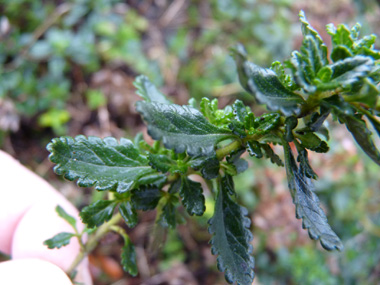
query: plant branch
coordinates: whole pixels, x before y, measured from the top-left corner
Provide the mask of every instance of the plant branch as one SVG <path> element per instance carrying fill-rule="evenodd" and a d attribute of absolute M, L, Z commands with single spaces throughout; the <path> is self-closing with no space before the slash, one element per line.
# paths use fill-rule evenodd
<path fill-rule="evenodd" d="M 113 226 L 114 226 L 120 222 L 122 218 L 122 216 L 118 213 L 112 217 L 112 219 L 100 226 L 97 230 L 94 235 L 91 235 L 85 245 L 84 250 L 81 249 L 79 253 L 76 257 L 75 259 L 67 270 L 66 273 L 70 276 L 75 269 L 90 252 L 93 251 L 98 244 L 100 240 L 101 239 L 110 231 L 111 231 Z"/>

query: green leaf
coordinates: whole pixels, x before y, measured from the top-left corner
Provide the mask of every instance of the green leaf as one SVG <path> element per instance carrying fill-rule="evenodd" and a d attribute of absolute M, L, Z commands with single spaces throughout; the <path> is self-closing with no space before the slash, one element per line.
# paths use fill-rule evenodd
<path fill-rule="evenodd" d="M 314 179 L 314 180 L 318 178 L 317 174 L 314 171 L 311 167 L 309 163 L 308 157 L 308 153 L 306 149 L 303 149 L 299 150 L 299 156 L 298 154 L 297 160 L 300 164 L 300 165 L 299 169 L 303 176 L 306 177 Z"/>
<path fill-rule="evenodd" d="M 136 209 L 145 211 L 150 210 L 152 210 L 157 207 L 158 202 L 159 202 L 162 197 L 164 192 L 155 187 L 140 187 L 142 188 L 132 190 L 131 196 L 131 200 L 133 204 Z"/>
<path fill-rule="evenodd" d="M 247 86 L 246 91 L 252 94 L 260 104 L 265 104 L 269 110 L 275 111 L 280 110 L 285 116 L 289 116 L 293 114 L 300 114 L 300 105 L 304 103 L 303 98 L 289 90 L 282 84 L 275 73 L 269 69 L 262 68 L 246 60 L 243 65 L 238 67 L 238 69 L 243 69 L 245 72 L 238 76 L 244 88 L 244 82 L 247 81 Z M 240 77 L 244 75 L 244 79 Z"/>
<path fill-rule="evenodd" d="M 137 222 L 137 214 L 131 202 L 132 201 L 124 201 L 119 204 L 119 211 L 124 220 L 128 226 L 128 227 L 132 228 L 136 226 Z"/>
<path fill-rule="evenodd" d="M 294 137 L 292 132 L 295 127 L 296 129 L 296 127 L 298 123 L 298 119 L 294 116 L 290 116 L 285 119 L 285 137 L 288 142 L 289 142 L 293 141 Z"/>
<path fill-rule="evenodd" d="M 88 228 L 92 228 L 97 227 L 101 225 L 112 218 L 117 202 L 110 200 L 98 200 L 98 201 L 83 208 L 79 214 L 83 222 L 83 223 L 87 224 Z"/>
<path fill-rule="evenodd" d="M 275 129 L 280 123 L 280 118 L 281 118 L 280 114 L 276 113 L 266 113 L 259 117 L 254 119 L 255 128 L 254 130 L 250 130 L 249 133 L 250 135 L 255 134 L 259 134 L 261 135 L 269 133 L 270 131 Z"/>
<path fill-rule="evenodd" d="M 125 192 L 141 184 L 151 183 L 153 180 L 142 181 L 138 181 L 145 176 L 158 173 L 150 167 L 146 158 L 140 154 L 138 149 L 135 148 L 131 141 L 123 138 L 118 143 L 116 139 L 110 137 L 102 140 L 95 137 L 78 136 L 74 139 L 69 137 L 54 138 L 47 148 L 51 153 L 49 157 L 52 162 L 57 164 L 54 169 L 57 174 L 62 175 L 67 179 L 72 181 L 78 179 L 78 185 L 82 187 L 90 187 L 95 185 L 95 189 L 100 190 L 115 190 L 120 193 Z M 163 176 L 155 176 L 156 180 Z"/>
<path fill-rule="evenodd" d="M 344 123 L 353 136 L 355 140 L 366 154 L 376 163 L 380 166 L 380 153 L 377 149 L 371 137 L 372 133 L 367 127 L 366 123 L 361 119 L 362 115 L 358 114 L 355 117 L 355 109 L 351 105 L 344 101 L 341 97 L 337 96 L 333 96 L 320 102 L 327 107 L 332 108 L 333 112 L 339 119 L 343 123 Z"/>
<path fill-rule="evenodd" d="M 366 113 L 366 116 L 369 120 L 375 129 L 379 136 L 380 136 L 380 123 L 376 117 L 369 113 Z"/>
<path fill-rule="evenodd" d="M 160 92 L 157 88 L 146 76 L 142 75 L 139 75 L 135 80 L 133 84 L 137 88 L 137 92 L 136 93 L 148 102 L 156 102 L 168 104 L 171 104 L 170 100 L 167 99 L 165 95 Z"/>
<path fill-rule="evenodd" d="M 247 108 L 242 101 L 238 100 L 237 99 L 233 105 L 233 109 L 235 116 L 236 120 L 244 124 L 245 120 L 245 119 L 248 114 Z"/>
<path fill-rule="evenodd" d="M 217 177 L 219 175 L 220 163 L 216 156 L 212 156 L 210 157 L 197 157 L 192 159 L 189 163 L 190 167 L 194 169 L 195 170 L 200 170 L 202 175 L 205 179 L 213 179 Z"/>
<path fill-rule="evenodd" d="M 285 69 L 283 65 L 278 61 L 274 61 L 276 62 L 273 62 L 270 68 L 272 70 L 276 73 L 277 76 L 280 81 L 287 89 L 292 90 L 298 89 L 298 87 L 294 81 L 291 76 L 290 76 L 285 73 Z"/>
<path fill-rule="evenodd" d="M 176 166 L 177 164 L 171 159 L 168 156 L 160 154 L 155 154 L 149 153 L 148 159 L 149 157 L 149 165 L 153 168 L 163 173 L 164 173 L 168 172 L 171 168 Z"/>
<path fill-rule="evenodd" d="M 248 141 L 247 144 L 247 149 L 250 156 L 255 156 L 257 158 L 262 158 L 263 155 L 261 149 L 260 143 L 259 143 L 256 141 Z"/>
<path fill-rule="evenodd" d="M 380 94 L 380 90 L 370 78 L 364 78 L 364 80 L 358 84 L 359 90 L 353 90 L 346 95 L 346 93 L 344 97 L 347 102 L 358 102 L 363 103 L 370 107 L 375 106 L 376 106 L 379 94 Z"/>
<path fill-rule="evenodd" d="M 330 113 L 330 108 L 327 108 L 322 105 L 320 108 L 320 112 L 315 112 L 311 115 L 310 120 L 306 124 L 309 128 L 310 130 L 314 132 L 319 130 L 323 124 L 323 123 Z"/>
<path fill-rule="evenodd" d="M 327 66 L 332 70 L 332 74 L 331 78 L 329 82 L 325 82 L 317 83 L 318 90 L 333 90 L 339 87 L 346 89 L 351 88 L 353 84 L 359 82 L 363 78 L 367 76 L 374 67 L 374 62 L 372 58 L 365 56 L 358 55 L 353 57 L 347 58 L 343 60 L 338 61 L 333 64 Z"/>
<path fill-rule="evenodd" d="M 240 157 L 245 151 L 247 149 L 243 148 L 235 151 L 230 154 L 230 155 L 226 157 L 226 161 L 234 166 L 236 170 L 236 174 L 237 174 L 244 172 L 247 168 L 248 170 L 248 162 Z"/>
<path fill-rule="evenodd" d="M 170 228 L 175 229 L 176 227 L 177 222 L 176 211 L 176 206 L 178 202 L 178 198 L 174 195 L 170 195 L 166 197 L 165 196 L 165 200 L 163 204 L 162 208 L 158 209 L 157 215 L 158 213 L 157 222 L 158 224 L 165 228 Z"/>
<path fill-rule="evenodd" d="M 71 239 L 71 238 L 75 236 L 75 234 L 66 232 L 61 232 L 53 237 L 53 238 L 46 240 L 45 240 L 43 244 L 46 245 L 49 249 L 60 248 L 69 244 Z"/>
<path fill-rule="evenodd" d="M 350 48 L 354 45 L 354 40 L 352 36 L 358 36 L 358 31 L 357 26 L 353 34 L 352 33 L 346 25 L 342 24 L 338 25 L 336 29 L 333 24 L 328 24 L 326 27 L 327 33 L 331 35 L 332 43 L 335 48 L 335 46 L 339 46 L 341 45 Z"/>
<path fill-rule="evenodd" d="M 173 149 L 178 153 L 187 151 L 190 156 L 210 156 L 215 154 L 215 147 L 220 141 L 234 137 L 230 131 L 216 127 L 207 121 L 205 117 L 197 110 L 189 106 L 181 106 L 173 104 L 170 105 L 158 103 L 151 103 L 140 101 L 136 103 L 136 109 L 144 118 L 148 125 L 148 132 L 153 139 L 158 140 L 162 139 L 166 148 Z"/>
<path fill-rule="evenodd" d="M 301 10 L 299 13 L 299 18 L 302 24 L 301 27 L 302 33 L 305 37 L 308 36 L 309 36 L 316 40 L 320 46 L 324 45 L 323 41 L 319 34 L 318 33 L 310 24 L 307 20 L 305 15 L 304 11 Z"/>
<path fill-rule="evenodd" d="M 67 213 L 62 207 L 58 205 L 55 209 L 59 216 L 65 220 L 67 222 L 75 229 L 76 229 L 76 219 Z"/>
<path fill-rule="evenodd" d="M 229 197 L 229 191 L 225 186 L 225 177 L 219 181 L 219 189 L 215 204 L 215 209 L 213 217 L 209 220 L 209 231 L 213 236 L 210 242 L 212 246 L 212 254 L 217 255 L 218 269 L 225 273 L 225 277 L 228 283 L 247 284 L 251 284 L 254 277 L 254 260 L 251 255 L 253 246 L 249 243 L 252 239 L 252 235 L 249 229 L 250 224 L 250 220 L 247 216 L 248 212 L 245 208 L 239 205 Z"/>
<path fill-rule="evenodd" d="M 307 20 L 303 11 L 299 13 L 300 20 L 302 24 L 301 27 L 304 38 L 299 52 L 296 51 L 292 53 L 292 57 L 290 61 L 290 65 L 297 83 L 299 85 L 305 90 L 310 93 L 314 93 L 316 90 L 313 81 L 318 75 L 320 70 L 328 63 L 327 56 L 327 48 L 317 31 L 313 29 Z"/>
<path fill-rule="evenodd" d="M 323 153 L 328 152 L 329 148 L 326 142 L 321 140 L 318 136 L 313 133 L 309 132 L 308 132 L 301 134 L 296 132 L 296 136 L 300 141 L 302 146 L 305 148 L 312 150 L 316 152 Z"/>
<path fill-rule="evenodd" d="M 360 118 L 353 116 L 343 116 L 345 115 L 339 117 L 346 125 L 347 129 L 351 132 L 356 141 L 365 153 L 376 163 L 380 166 L 380 153 L 376 147 L 371 137 L 372 133 L 367 127 L 365 121 Z"/>
<path fill-rule="evenodd" d="M 121 259 L 121 263 L 123 267 L 123 270 L 127 272 L 131 275 L 133 276 L 137 276 L 138 272 L 136 256 L 136 254 L 134 246 L 130 241 L 129 239 L 128 239 L 122 248 Z"/>
<path fill-rule="evenodd" d="M 265 154 L 266 157 L 270 159 L 271 162 L 279 166 L 284 166 L 284 165 L 281 159 L 278 155 L 274 153 L 273 149 L 267 144 L 261 144 L 261 148 L 264 150 Z"/>
<path fill-rule="evenodd" d="M 192 215 L 202 216 L 205 210 L 205 199 L 203 195 L 203 191 L 202 186 L 200 183 L 190 180 L 185 176 L 181 176 L 181 185 L 179 191 L 180 197 L 182 198 L 182 202 L 186 209 L 189 214 Z"/>
<path fill-rule="evenodd" d="M 308 232 L 311 239 L 320 240 L 322 246 L 327 250 L 342 250 L 343 246 L 339 238 L 331 228 L 328 222 L 325 214 L 319 205 L 319 200 L 314 191 L 314 186 L 311 179 L 305 176 L 303 171 L 300 171 L 295 161 L 289 145 L 287 142 L 283 142 L 285 158 L 285 165 L 289 188 L 296 208 L 296 216 L 298 219 L 302 219 L 302 225 L 304 229 L 308 229 Z"/>
<path fill-rule="evenodd" d="M 359 33 L 361 26 L 358 22 L 350 31 L 348 27 L 342 24 L 335 28 L 333 24 L 327 25 L 327 32 L 331 35 L 333 47 L 330 58 L 331 57 L 333 61 L 337 61 L 355 55 L 360 55 L 371 56 L 374 60 L 380 59 L 380 51 L 374 49 L 374 45 L 376 41 L 376 36 L 372 34 L 359 39 Z"/>

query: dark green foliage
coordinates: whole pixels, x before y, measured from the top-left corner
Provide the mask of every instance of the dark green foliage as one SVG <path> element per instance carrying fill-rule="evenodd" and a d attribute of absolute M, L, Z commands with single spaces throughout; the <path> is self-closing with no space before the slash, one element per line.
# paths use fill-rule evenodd
<path fill-rule="evenodd" d="M 133 228 L 137 223 L 137 214 L 135 210 L 131 201 L 124 201 L 119 204 L 119 211 L 127 225 L 131 228 Z"/>
<path fill-rule="evenodd" d="M 200 183 L 191 180 L 185 177 L 181 177 L 181 185 L 179 189 L 179 194 L 182 199 L 183 204 L 187 210 L 190 215 L 194 215 L 202 216 L 205 210 L 205 199 L 202 193 L 202 187 Z"/>
<path fill-rule="evenodd" d="M 115 208 L 117 204 L 115 201 L 109 200 L 99 200 L 94 203 L 90 205 L 83 208 L 80 213 L 80 216 L 83 222 L 84 223 L 90 228 L 92 228 L 97 227 L 101 225 L 112 218 L 114 211 Z"/>
<path fill-rule="evenodd" d="M 284 142 L 285 166 L 288 179 L 288 186 L 293 198 L 293 201 L 296 206 L 296 217 L 303 220 L 302 227 L 308 229 L 309 235 L 312 239 L 320 239 L 321 244 L 325 249 L 330 250 L 336 249 L 341 250 L 343 249 L 343 245 L 337 235 L 332 230 L 327 221 L 326 215 L 320 207 L 318 198 L 314 192 L 314 186 L 311 179 L 306 176 L 305 166 L 303 166 L 303 170 L 299 169 L 295 161 L 291 150 L 288 144 Z"/>
<path fill-rule="evenodd" d="M 261 68 L 253 63 L 246 60 L 246 56 L 241 46 L 236 48 L 232 49 L 232 54 L 236 60 L 240 82 L 245 89 L 254 96 L 259 103 L 267 105 L 268 109 L 275 111 L 280 110 L 284 115 L 288 116 L 294 114 L 299 114 L 300 110 L 300 105 L 304 103 L 303 98 L 297 94 L 287 89 L 278 78 L 275 72 L 270 69 Z"/>
<path fill-rule="evenodd" d="M 162 140 L 165 146 L 170 149 L 174 149 L 178 154 L 186 151 L 190 156 L 203 155 L 210 155 L 215 153 L 216 144 L 233 136 L 229 131 L 217 127 L 209 123 L 203 115 L 197 110 L 189 106 L 181 106 L 173 104 L 150 103 L 141 101 L 136 104 L 136 109 L 142 116 L 148 125 L 148 133 L 156 140 Z"/>
<path fill-rule="evenodd" d="M 230 189 L 225 185 L 230 185 L 225 177 L 219 181 L 218 193 L 215 204 L 215 211 L 213 216 L 209 222 L 209 231 L 213 236 L 210 242 L 212 246 L 212 253 L 218 256 L 217 261 L 219 270 L 225 272 L 226 279 L 229 283 L 246 284 L 251 284 L 254 277 L 254 258 L 250 255 L 252 252 L 252 246 L 250 242 L 252 239 L 252 235 L 249 229 L 251 222 L 247 215 L 248 211 L 244 208 L 232 200 L 230 196 Z"/>
<path fill-rule="evenodd" d="M 57 163 L 55 169 L 56 173 L 63 175 L 66 179 L 73 180 L 78 179 L 78 185 L 82 187 L 87 187 L 94 186 L 98 190 L 115 190 L 120 193 L 127 191 L 139 185 L 151 183 L 161 176 L 156 175 L 153 180 L 147 181 L 139 181 L 140 178 L 156 173 L 148 164 L 148 159 L 139 153 L 130 140 L 125 139 L 121 139 L 119 144 L 115 138 L 106 138 L 102 141 L 101 138 L 78 136 L 74 139 L 69 137 L 63 137 L 53 140 L 46 148 L 51 152 L 50 161 Z"/>
<path fill-rule="evenodd" d="M 157 188 L 155 187 L 143 187 L 138 189 L 132 190 L 132 197 L 131 199 L 136 209 L 141 210 L 147 211 L 148 210 L 153 210 L 157 205 L 163 194 L 164 193 Z"/>
<path fill-rule="evenodd" d="M 121 263 L 123 267 L 124 271 L 128 272 L 130 275 L 135 276 L 138 274 L 137 262 L 136 259 L 136 254 L 134 246 L 128 238 L 125 242 L 125 243 L 122 249 L 121 258 Z"/>
<path fill-rule="evenodd" d="M 326 153 L 330 148 L 320 135 L 328 140 L 328 132 L 325 122 L 330 114 L 347 128 L 359 145 L 370 158 L 380 165 L 380 155 L 364 120 L 366 116 L 380 136 L 380 130 L 378 101 L 380 76 L 379 52 L 373 48 L 375 35 L 359 38 L 359 24 L 350 30 L 345 26 L 328 26 L 328 32 L 332 37 L 333 48 L 330 55 L 320 35 L 311 27 L 302 11 L 300 17 L 302 31 L 304 38 L 299 51 L 295 51 L 284 65 L 279 62 L 274 62 L 269 70 L 248 61 L 245 49 L 240 44 L 231 51 L 236 62 L 239 79 L 243 88 L 271 111 L 256 117 L 249 106 L 237 99 L 232 105 L 219 109 L 217 99 L 202 98 L 199 104 L 193 99 L 188 107 L 173 104 L 144 76 L 139 76 L 135 83 L 138 93 L 144 100 L 136 103 L 136 109 L 147 123 L 148 133 L 156 141 L 152 146 L 145 142 L 141 136 L 137 136 L 134 143 L 122 138 L 119 143 L 113 138 L 102 139 L 79 136 L 74 139 L 67 137 L 55 139 L 48 146 L 51 161 L 57 164 L 55 171 L 70 180 L 78 179 L 78 185 L 86 187 L 93 186 L 99 190 L 112 190 L 114 199 L 98 201 L 82 210 L 80 216 L 89 228 L 99 226 L 111 219 L 117 206 L 126 223 L 132 228 L 137 222 L 136 210 L 157 210 L 156 226 L 174 229 L 183 219 L 180 208 L 184 208 L 190 216 L 202 216 L 206 209 L 202 184 L 188 177 L 194 174 L 201 175 L 215 199 L 214 215 L 209 222 L 210 226 L 212 253 L 217 254 L 218 269 L 224 271 L 227 282 L 241 284 L 251 284 L 254 276 L 250 226 L 247 210 L 237 203 L 239 191 L 235 192 L 233 176 L 237 175 L 248 168 L 248 162 L 241 157 L 246 152 L 258 159 L 265 156 L 278 166 L 285 166 L 281 159 L 273 150 L 273 145 L 282 145 L 289 188 L 296 210 L 296 217 L 302 220 L 303 228 L 307 229 L 311 239 L 320 241 L 326 250 L 343 250 L 343 245 L 338 236 L 331 228 L 322 209 L 312 180 L 318 178 L 309 161 L 309 152 Z M 133 275 L 137 274 L 134 248 L 126 237 L 121 260 L 125 270 Z M 298 153 L 296 162 L 289 143 L 293 143 Z M 55 244 L 66 244 L 68 236 L 57 240 Z M 61 212 L 62 216 L 73 225 L 73 219 Z M 289 75 L 284 67 L 289 68 Z"/>

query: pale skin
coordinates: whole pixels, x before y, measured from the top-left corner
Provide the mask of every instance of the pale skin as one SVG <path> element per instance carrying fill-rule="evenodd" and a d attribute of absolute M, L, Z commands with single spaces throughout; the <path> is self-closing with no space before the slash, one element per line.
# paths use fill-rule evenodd
<path fill-rule="evenodd" d="M 79 230 L 83 228 L 78 216 L 78 211 L 67 199 L 49 184 L 41 178 L 26 168 L 5 152 L 0 151 L 0 251 L 11 256 L 12 260 L 0 263 L 0 284 L 36 284 L 49 285 L 54 284 L 63 285 L 72 283 L 65 273 L 79 252 L 80 247 L 78 242 L 74 237 L 68 246 L 52 250 L 43 245 L 44 241 L 61 232 L 74 232 L 70 225 L 56 214 L 55 207 L 59 205 L 72 216 L 76 217 Z M 87 258 L 77 267 L 78 271 L 75 281 L 87 285 L 92 285 Z"/>

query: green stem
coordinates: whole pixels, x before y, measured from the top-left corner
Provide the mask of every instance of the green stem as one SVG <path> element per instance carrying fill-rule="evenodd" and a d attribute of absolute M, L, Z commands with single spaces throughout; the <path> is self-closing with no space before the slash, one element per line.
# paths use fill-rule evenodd
<path fill-rule="evenodd" d="M 79 253 L 66 272 L 70 276 L 76 268 L 89 253 L 95 249 L 99 242 L 108 232 L 112 230 L 111 228 L 117 224 L 122 220 L 122 216 L 118 213 L 118 214 L 114 215 L 111 220 L 110 220 L 99 227 L 95 234 L 90 236 L 84 247 L 84 250 L 81 249 Z"/>
<path fill-rule="evenodd" d="M 241 142 L 236 140 L 229 144 L 221 148 L 216 150 L 216 158 L 217 156 L 218 160 L 222 160 L 225 156 L 229 155 L 231 152 L 240 148 L 241 148 L 242 143 Z"/>

